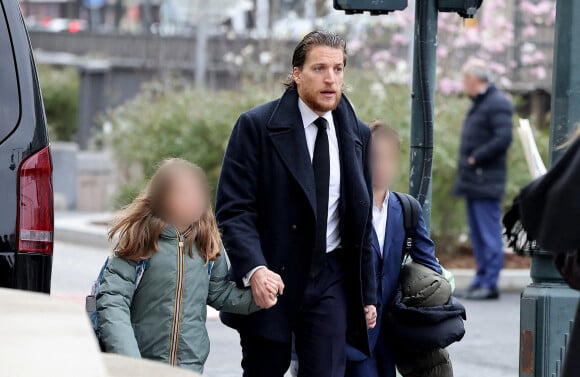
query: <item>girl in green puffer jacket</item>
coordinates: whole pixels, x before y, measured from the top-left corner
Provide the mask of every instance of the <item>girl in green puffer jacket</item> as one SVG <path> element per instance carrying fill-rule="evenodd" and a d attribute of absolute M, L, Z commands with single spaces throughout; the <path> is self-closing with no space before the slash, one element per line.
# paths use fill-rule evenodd
<path fill-rule="evenodd" d="M 186 368 L 201 373 L 209 352 L 209 340 L 206 328 L 206 304 L 219 310 L 247 314 L 259 310 L 252 298 L 251 291 L 237 288 L 228 278 L 228 269 L 218 230 L 211 206 L 205 176 L 200 168 L 184 160 L 172 159 L 162 163 L 141 195 L 125 208 L 109 232 L 110 240 L 118 235 L 118 244 L 104 271 L 97 295 L 97 313 L 100 337 L 106 351 L 134 357 L 151 359 Z M 273 275 L 266 284 L 272 293 L 268 308 L 276 303 L 276 294 L 283 290 L 282 281 Z M 145 271 L 137 283 L 136 264 L 143 259 L 148 260 Z M 213 268 L 207 267 L 213 262 Z"/>

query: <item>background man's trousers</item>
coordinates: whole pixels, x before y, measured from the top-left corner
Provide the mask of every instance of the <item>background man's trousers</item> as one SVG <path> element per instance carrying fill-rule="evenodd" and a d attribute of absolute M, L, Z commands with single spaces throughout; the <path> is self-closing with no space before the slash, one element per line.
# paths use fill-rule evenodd
<path fill-rule="evenodd" d="M 500 272 L 503 266 L 504 260 L 501 219 L 501 200 L 497 199 L 473 199 L 467 198 L 466 202 L 471 241 L 473 246 L 475 258 L 477 266 L 477 273 L 471 285 L 472 288 L 488 288 L 492 289 L 497 288 Z"/>
<path fill-rule="evenodd" d="M 317 277 L 309 279 L 306 288 L 300 311 L 294 329 L 296 352 L 300 361 L 298 377 L 331 377 L 344 376 L 346 360 L 345 346 L 346 338 L 346 297 L 342 264 L 340 256 L 333 256 L 336 252 L 327 255 L 327 263 L 323 270 Z M 243 377 L 283 377 L 290 365 L 292 348 L 292 343 L 282 343 L 255 336 L 250 333 L 240 332 L 242 351 L 242 366 L 244 370 Z"/>

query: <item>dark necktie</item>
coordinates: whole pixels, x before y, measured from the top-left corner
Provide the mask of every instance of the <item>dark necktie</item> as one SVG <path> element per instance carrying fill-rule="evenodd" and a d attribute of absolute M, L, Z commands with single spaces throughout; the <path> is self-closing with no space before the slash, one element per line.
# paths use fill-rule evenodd
<path fill-rule="evenodd" d="M 310 275 L 311 277 L 315 277 L 323 270 L 325 263 L 327 242 L 326 244 L 329 191 L 330 162 L 329 151 L 329 146 L 327 130 L 328 126 L 328 122 L 325 118 L 319 117 L 314 123 L 318 129 L 315 143 L 312 163 L 314 174 L 316 191 L 317 215 L 316 227 L 315 244 Z"/>

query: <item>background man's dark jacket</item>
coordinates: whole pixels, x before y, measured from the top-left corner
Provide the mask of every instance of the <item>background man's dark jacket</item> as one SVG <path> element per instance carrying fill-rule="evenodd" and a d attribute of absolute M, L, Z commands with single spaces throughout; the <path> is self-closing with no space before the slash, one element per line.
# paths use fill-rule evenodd
<path fill-rule="evenodd" d="M 455 186 L 454 193 L 458 195 L 462 195 L 472 199 L 499 199 L 503 196 L 505 189 L 507 169 L 506 162 L 507 152 L 512 140 L 512 118 L 513 110 L 510 101 L 492 83 L 486 91 L 475 98 L 464 122 L 461 140 L 460 153 L 458 165 L 458 174 Z M 468 157 L 475 157 L 476 165 L 469 165 Z"/>
<path fill-rule="evenodd" d="M 246 316 L 222 313 L 222 321 L 228 326 L 276 341 L 290 342 L 293 322 L 300 307 L 305 286 L 308 278 L 315 238 L 316 202 L 314 176 L 305 136 L 296 90 L 289 88 L 280 99 L 253 109 L 241 115 L 233 130 L 225 156 L 217 191 L 216 215 L 231 263 L 232 278 L 239 283 L 246 273 L 258 265 L 264 265 L 280 275 L 285 283 L 285 290 L 275 307 Z M 341 244 L 344 250 L 348 305 L 348 339 L 351 344 L 369 354 L 368 340 L 363 305 L 376 304 L 376 287 L 373 264 L 371 206 L 372 189 L 369 167 L 370 132 L 368 127 L 358 120 L 349 102 L 343 97 L 333 115 L 336 128 L 341 160 L 341 195 L 339 207 L 340 217 Z"/>

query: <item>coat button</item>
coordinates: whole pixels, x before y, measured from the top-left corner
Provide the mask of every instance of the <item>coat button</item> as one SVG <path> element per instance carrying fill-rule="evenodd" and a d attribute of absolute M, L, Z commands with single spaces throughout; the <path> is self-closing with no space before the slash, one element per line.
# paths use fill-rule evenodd
<path fill-rule="evenodd" d="M 293 224 L 291 226 L 291 230 L 294 231 L 298 230 L 297 229 L 297 225 Z"/>
<path fill-rule="evenodd" d="M 285 266 L 281 266 L 280 269 L 280 271 L 285 271 Z"/>

